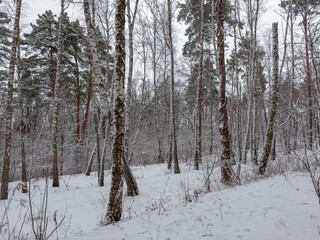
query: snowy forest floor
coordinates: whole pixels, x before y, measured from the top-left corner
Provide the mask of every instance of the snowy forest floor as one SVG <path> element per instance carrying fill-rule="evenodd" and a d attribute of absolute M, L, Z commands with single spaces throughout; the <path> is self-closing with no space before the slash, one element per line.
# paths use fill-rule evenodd
<path fill-rule="evenodd" d="M 190 170 L 186 165 L 181 166 L 181 174 L 175 175 L 163 165 L 136 166 L 132 169 L 137 180 L 141 195 L 134 197 L 124 196 L 123 219 L 118 223 L 106 226 L 99 226 L 106 212 L 110 182 L 110 171 L 105 172 L 105 187 L 98 187 L 96 173 L 92 173 L 89 177 L 82 175 L 63 176 L 60 180 L 60 188 L 51 188 L 51 180 L 49 180 L 47 215 L 48 219 L 47 237 L 63 217 L 65 218 L 57 232 L 53 233 L 50 239 L 84 240 L 133 239 L 173 239 L 206 239 L 233 240 L 240 239 L 279 240 L 283 239 L 294 240 L 311 240 L 320 239 L 320 208 L 310 180 L 306 173 L 291 173 L 259 180 L 251 183 L 228 188 L 219 183 L 219 168 L 215 169 L 212 176 L 212 191 L 204 194 L 205 171 Z M 33 214 L 36 220 L 34 229 L 37 230 L 41 214 L 41 204 L 45 187 L 45 178 L 31 181 L 31 195 L 23 194 L 19 191 L 14 191 L 19 182 L 10 182 L 10 200 L 0 201 L 0 238 L 9 239 L 9 234 L 13 240 L 15 236 L 21 239 L 34 239 L 30 214 L 29 198 L 32 199 Z M 53 217 L 56 212 L 56 224 Z"/>

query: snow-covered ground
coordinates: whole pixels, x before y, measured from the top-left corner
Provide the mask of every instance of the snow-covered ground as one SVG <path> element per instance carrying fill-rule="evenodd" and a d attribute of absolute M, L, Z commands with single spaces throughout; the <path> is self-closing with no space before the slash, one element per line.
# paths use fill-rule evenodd
<path fill-rule="evenodd" d="M 193 239 L 203 239 L 234 240 L 239 239 L 278 240 L 282 239 L 295 240 L 311 240 L 320 239 L 320 208 L 310 180 L 306 174 L 296 173 L 260 180 L 249 184 L 228 188 L 224 187 L 219 182 L 212 179 L 212 192 L 204 194 L 204 172 L 191 170 L 183 165 L 181 175 L 175 175 L 166 169 L 166 165 L 152 165 L 143 167 L 134 167 L 133 171 L 140 189 L 140 195 L 136 197 L 124 197 L 123 219 L 118 223 L 106 226 L 100 226 L 100 222 L 103 218 L 106 210 L 110 185 L 110 172 L 106 171 L 105 187 L 98 187 L 95 173 L 88 177 L 83 175 L 65 176 L 61 178 L 60 183 L 61 187 L 52 189 L 49 181 L 49 194 L 47 214 L 49 218 L 49 227 L 48 234 L 54 227 L 53 215 L 56 211 L 57 224 L 65 216 L 64 221 L 58 229 L 58 233 L 54 233 L 50 239 L 66 239 L 70 240 L 145 239 Z M 28 201 L 28 195 L 15 191 L 11 201 L 0 201 L 0 223 L 9 223 L 10 232 L 16 235 L 25 236 L 29 239 L 33 239 L 29 206 Z M 39 212 L 45 180 L 41 179 L 31 183 L 34 217 Z M 8 239 L 8 224 L 0 224 L 0 238 Z M 213 177 L 219 179 L 219 169 L 215 169 Z M 13 182 L 9 185 L 13 190 L 19 183 Z M 7 214 L 5 214 L 5 206 L 9 206 Z M 24 223 L 21 232 L 20 228 L 24 219 Z"/>

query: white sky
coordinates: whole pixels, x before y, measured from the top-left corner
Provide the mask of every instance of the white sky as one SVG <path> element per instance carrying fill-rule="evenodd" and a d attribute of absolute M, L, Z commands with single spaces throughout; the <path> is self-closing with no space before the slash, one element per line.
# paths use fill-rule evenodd
<path fill-rule="evenodd" d="M 25 31 L 30 31 L 29 22 L 35 22 L 39 14 L 43 14 L 46 10 L 50 10 L 58 15 L 60 11 L 60 0 L 27 0 L 26 4 L 29 5 L 25 8 L 26 10 L 24 16 L 22 20 L 26 27 Z M 280 8 L 278 6 L 281 0 L 264 0 L 265 2 L 266 11 L 261 17 L 259 27 L 259 32 L 260 38 L 263 38 L 263 32 L 267 29 L 271 28 L 272 22 L 278 21 L 279 25 L 280 37 L 281 35 L 282 23 L 281 18 L 279 15 Z M 176 38 L 176 46 L 179 52 L 181 53 L 182 46 L 187 39 L 184 35 L 185 25 L 177 23 L 175 27 L 177 31 Z M 83 20 L 83 13 L 81 8 L 81 4 L 72 4 L 67 10 L 70 18 L 75 19 L 78 17 Z M 81 3 L 81 0 L 77 1 Z"/>
<path fill-rule="evenodd" d="M 30 22 L 34 22 L 37 18 L 38 14 L 42 14 L 47 10 L 51 10 L 55 13 L 58 14 L 60 10 L 60 0 L 27 0 L 27 2 L 28 6 L 26 16 L 28 16 L 24 18 L 24 23 Z M 265 0 L 267 7 L 267 11 L 263 15 L 261 19 L 261 24 L 260 26 L 264 28 L 268 26 L 269 24 L 271 27 L 271 23 L 275 21 L 280 21 L 281 18 L 278 16 L 280 15 L 275 12 L 279 12 L 279 7 L 277 6 L 280 2 L 280 0 Z M 69 16 L 73 19 L 77 17 L 79 14 L 82 18 L 82 11 L 78 3 L 77 6 L 73 6 L 75 5 L 69 7 L 68 12 Z M 176 26 L 179 27 L 179 25 Z"/>

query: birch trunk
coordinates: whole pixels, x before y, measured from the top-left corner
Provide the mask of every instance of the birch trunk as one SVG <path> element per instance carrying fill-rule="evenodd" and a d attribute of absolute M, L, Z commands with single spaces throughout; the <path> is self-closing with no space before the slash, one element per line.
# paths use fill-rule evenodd
<path fill-rule="evenodd" d="M 87 176 L 91 176 L 90 175 L 92 168 L 93 160 L 96 154 L 96 145 L 95 145 L 90 156 L 87 167 L 85 175 Z"/>
<path fill-rule="evenodd" d="M 87 99 L 85 114 L 82 128 L 82 132 L 81 139 L 84 140 L 85 138 L 86 130 L 88 122 L 89 113 L 90 109 L 90 105 L 92 96 L 92 90 L 93 92 L 92 85 L 93 80 L 92 71 L 92 66 L 90 66 L 90 76 L 88 82 Z"/>
<path fill-rule="evenodd" d="M 173 153 L 174 173 L 176 174 L 180 173 L 178 158 L 177 147 L 176 127 L 175 110 L 174 89 L 175 89 L 174 84 L 175 86 L 174 71 L 174 51 L 173 47 L 172 30 L 172 15 L 171 4 L 171 0 L 167 0 L 168 10 L 168 29 L 169 45 L 171 61 L 171 92 L 170 96 L 171 100 L 171 117 L 172 133 L 173 149 Z"/>
<path fill-rule="evenodd" d="M 103 186 L 103 177 L 99 174 L 104 172 L 100 170 L 101 166 L 100 145 L 100 138 L 99 134 L 100 132 L 99 128 L 102 129 L 103 124 L 106 119 L 108 111 L 107 92 L 106 81 L 103 80 L 103 75 L 101 71 L 99 58 L 97 49 L 96 45 L 95 26 L 95 14 L 94 3 L 92 6 L 92 17 L 91 19 L 89 0 L 84 0 L 83 3 L 85 20 L 87 28 L 89 40 L 90 50 L 92 59 L 93 77 L 94 92 L 95 100 L 94 111 L 96 115 L 98 114 L 98 92 L 100 97 L 101 103 L 101 115 L 99 121 L 97 116 L 95 116 L 95 124 L 97 124 L 96 129 L 97 162 L 98 182 L 99 186 Z"/>
<path fill-rule="evenodd" d="M 240 103 L 241 101 L 241 91 L 240 89 L 241 87 L 239 83 L 239 72 L 237 67 L 236 64 L 238 60 L 238 53 L 237 36 L 238 38 L 237 32 L 237 28 L 235 24 L 233 29 L 234 33 L 234 39 L 235 63 L 235 69 L 236 90 L 237 96 L 236 113 L 237 117 L 236 128 L 237 134 L 238 152 L 238 158 L 239 166 L 240 168 L 240 163 L 242 163 L 242 136 L 241 129 L 242 123 L 241 119 L 242 119 Z M 234 0 L 235 12 L 235 19 L 237 19 L 238 13 L 238 0 Z"/>
<path fill-rule="evenodd" d="M 139 0 L 135 0 L 135 6 L 133 15 L 132 19 L 131 17 L 130 0 L 127 0 L 127 14 L 129 29 L 129 71 L 127 81 L 127 93 L 125 101 L 125 117 L 124 122 L 125 120 L 124 129 L 124 148 L 123 171 L 123 175 L 126 182 L 127 188 L 127 196 L 134 196 L 139 194 L 138 187 L 134 177 L 128 164 L 129 158 L 129 151 L 128 153 L 129 148 L 130 126 L 131 94 L 132 88 L 133 66 L 133 35 L 134 27 Z"/>
<path fill-rule="evenodd" d="M 129 41 L 129 68 L 127 80 L 127 85 L 125 103 L 125 129 L 124 142 L 124 146 L 125 158 L 128 159 L 129 153 L 129 147 L 130 127 L 129 129 L 130 124 L 131 96 L 132 88 L 133 66 L 133 60 L 134 62 L 133 55 L 133 35 L 135 20 L 136 15 L 137 7 L 139 0 L 136 0 L 136 3 L 133 16 L 131 20 L 131 15 L 130 0 L 128 0 L 127 3 L 127 13 L 128 25 L 129 35 L 128 33 Z"/>
<path fill-rule="evenodd" d="M 16 4 L 16 9 L 14 25 L 14 29 L 12 39 L 12 43 L 10 56 L 9 71 L 8 83 L 7 94 L 6 117 L 5 128 L 5 147 L 3 167 L 1 183 L 1 200 L 8 198 L 8 188 L 10 168 L 11 148 L 12 132 L 11 127 L 12 129 L 12 114 L 13 110 L 12 106 L 13 96 L 13 91 L 14 73 L 16 62 L 16 58 L 17 46 L 19 39 L 19 27 L 20 23 L 21 3 L 22 0 L 18 0 Z"/>
<path fill-rule="evenodd" d="M 114 133 L 112 155 L 113 160 L 112 173 L 111 188 L 109 197 L 109 201 L 107 213 L 105 217 L 105 224 L 109 224 L 120 220 L 122 213 L 122 205 L 123 183 L 122 177 L 124 153 L 123 147 L 124 125 L 124 92 L 125 70 L 125 18 L 126 0 L 117 0 L 116 3 L 115 25 L 116 29 L 115 61 L 114 84 Z"/>
<path fill-rule="evenodd" d="M 272 103 L 269 121 L 269 124 L 267 132 L 266 141 L 263 152 L 259 167 L 259 174 L 264 174 L 267 166 L 269 156 L 272 148 L 272 144 L 274 135 L 274 130 L 276 122 L 277 108 L 278 99 L 279 79 L 279 61 L 278 38 L 278 23 L 273 23 L 272 26 L 272 36 L 273 48 L 272 52 L 273 60 L 273 90 Z"/>

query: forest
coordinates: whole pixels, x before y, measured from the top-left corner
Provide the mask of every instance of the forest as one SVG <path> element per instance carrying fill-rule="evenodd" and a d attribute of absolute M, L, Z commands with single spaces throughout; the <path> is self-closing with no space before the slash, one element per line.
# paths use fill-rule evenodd
<path fill-rule="evenodd" d="M 165 235 L 161 223 L 157 228 L 157 235 L 141 227 L 141 231 L 148 235 L 131 235 L 139 218 L 162 218 L 175 210 L 174 200 L 176 205 L 203 203 L 210 209 L 210 193 L 234 191 L 235 200 L 239 186 L 250 193 L 252 184 L 265 184 L 266 189 L 253 188 L 265 191 L 274 183 L 290 202 L 289 188 L 283 193 L 280 176 L 297 185 L 295 189 L 305 189 L 310 200 L 309 207 L 319 208 L 320 196 L 320 0 L 59 0 L 55 0 L 59 10 L 47 9 L 39 14 L 34 22 L 28 20 L 29 0 L 0 0 L 0 174 L 1 180 L 0 213 L 0 236 L 4 239 L 76 239 L 85 232 L 83 239 L 104 239 L 101 234 L 115 234 L 109 239 L 190 239 L 201 239 L 199 233 L 174 236 L 177 230 L 169 228 L 172 235 Z M 94 203 L 99 205 L 99 212 L 89 218 L 95 224 L 88 230 L 80 230 L 66 204 L 55 205 L 58 201 L 75 202 L 77 188 L 84 195 L 102 195 L 102 199 L 95 198 Z M 318 239 L 320 234 L 320 211 L 314 208 L 314 220 L 303 233 L 310 235 L 294 235 L 294 226 L 279 216 L 276 225 L 293 231 L 281 238 L 276 233 L 268 239 Z M 219 222 L 225 215 L 225 203 L 215 198 L 214 203 Z M 227 238 L 207 232 L 202 239 L 237 239 L 234 232 Z M 126 224 L 127 235 L 118 230 L 116 224 Z M 277 15 L 278 19 L 264 18 L 272 11 Z M 249 239 L 260 236 L 261 231 L 256 230 L 256 235 L 244 235 Z M 271 2 L 276 4 L 276 10 L 269 8 Z M 276 202 L 263 201 L 265 207 Z M 79 205 L 94 204 L 84 200 Z M 220 225 L 221 234 L 227 230 Z M 78 218 L 86 219 L 84 214 Z M 299 218 L 298 212 L 293 218 Z M 206 218 L 204 209 L 202 217 Z"/>

